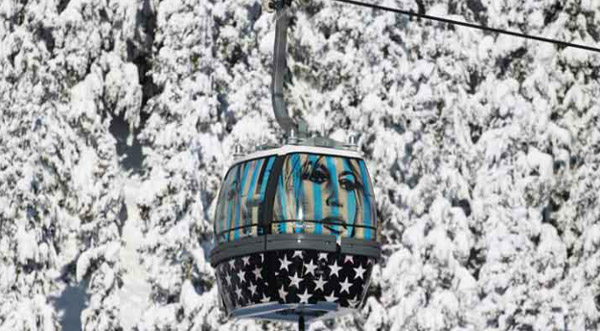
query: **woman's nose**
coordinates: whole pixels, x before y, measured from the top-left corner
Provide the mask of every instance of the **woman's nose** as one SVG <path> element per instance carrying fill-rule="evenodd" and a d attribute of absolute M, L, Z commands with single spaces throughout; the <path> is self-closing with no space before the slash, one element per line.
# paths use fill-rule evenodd
<path fill-rule="evenodd" d="M 326 202 L 327 206 L 332 207 L 342 207 L 342 205 L 339 200 L 336 194 L 331 194 L 326 200 Z"/>

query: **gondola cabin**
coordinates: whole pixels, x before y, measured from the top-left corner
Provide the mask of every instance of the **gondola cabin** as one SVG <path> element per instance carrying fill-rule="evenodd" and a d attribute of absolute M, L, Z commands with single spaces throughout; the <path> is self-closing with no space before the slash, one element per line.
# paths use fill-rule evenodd
<path fill-rule="evenodd" d="M 356 151 L 348 149 L 295 145 L 285 145 L 281 147 L 259 151 L 237 160 L 225 175 L 218 197 L 214 225 L 215 247 L 211 253 L 211 263 L 215 269 L 221 304 L 228 315 L 233 317 L 306 322 L 334 317 L 357 309 L 366 295 L 373 266 L 380 256 L 380 246 L 377 241 L 377 218 L 372 184 L 364 161 Z"/>

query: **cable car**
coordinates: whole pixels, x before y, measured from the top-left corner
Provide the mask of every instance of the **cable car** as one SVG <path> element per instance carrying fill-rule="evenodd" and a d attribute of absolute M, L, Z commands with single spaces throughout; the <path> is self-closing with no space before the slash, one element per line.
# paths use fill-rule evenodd
<path fill-rule="evenodd" d="M 215 270 L 221 306 L 230 317 L 298 322 L 300 330 L 304 330 L 305 322 L 331 318 L 351 312 L 358 308 L 366 295 L 373 267 L 380 257 L 381 249 L 377 239 L 377 218 L 374 191 L 365 162 L 352 144 L 344 144 L 325 137 L 309 137 L 304 122 L 292 120 L 287 113 L 283 99 L 283 73 L 285 69 L 285 55 L 286 33 L 289 17 L 285 8 L 290 2 L 283 0 L 273 4 L 277 14 L 272 94 L 275 117 L 290 138 L 280 147 L 264 148 L 236 160 L 225 174 L 218 196 L 214 224 L 215 246 L 211 252 L 210 261 Z"/>
<path fill-rule="evenodd" d="M 357 308 L 365 296 L 373 266 L 381 254 L 378 242 L 374 192 L 364 160 L 353 150 L 307 145 L 289 145 L 257 152 L 237 160 L 226 174 L 219 194 L 214 226 L 217 245 L 211 255 L 211 262 L 214 267 L 222 305 L 227 313 L 233 317 L 293 321 L 331 318 Z"/>

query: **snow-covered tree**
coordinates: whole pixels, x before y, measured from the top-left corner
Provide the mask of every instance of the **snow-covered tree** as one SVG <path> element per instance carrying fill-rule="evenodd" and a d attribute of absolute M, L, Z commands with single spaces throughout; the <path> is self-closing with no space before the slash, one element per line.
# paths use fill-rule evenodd
<path fill-rule="evenodd" d="M 208 258 L 212 243 L 212 214 L 221 177 L 231 162 L 235 143 L 249 150 L 262 143 L 278 143 L 282 133 L 272 116 L 270 91 L 275 15 L 264 12 L 259 0 L 101 0 L 4 0 L 0 8 L 0 330 L 59 330 L 64 316 L 54 302 L 71 286 L 83 287 L 88 297 L 80 319 L 85 330 L 250 329 L 295 329 L 294 325 L 248 321 L 226 321 L 218 310 L 216 286 Z M 355 133 L 374 180 L 384 257 L 374 271 L 368 298 L 358 314 L 312 325 L 312 330 L 508 330 L 596 330 L 600 324 L 600 199 L 599 54 L 326 1 L 314 1 L 307 5 L 293 3 L 291 12 L 295 17 L 288 33 L 288 68 L 284 93 L 291 116 L 305 118 L 311 131 L 322 131 L 340 141 Z M 394 0 L 374 3 L 592 46 L 599 46 L 600 4 L 590 0 L 469 0 Z M 138 293 L 140 314 L 121 311 L 132 304 L 127 291 L 138 289 L 133 278 L 142 275 L 150 293 Z M 143 160 L 139 169 L 131 169 L 123 163 L 141 143 Z"/>
<path fill-rule="evenodd" d="M 154 4 L 153 10 L 156 20 L 152 48 L 153 60 L 149 74 L 162 93 L 150 98 L 143 111 L 150 113 L 139 138 L 144 142 L 144 172 L 141 190 L 143 194 L 137 200 L 141 212 L 142 228 L 145 238 L 140 250 L 151 289 L 149 307 L 136 325 L 141 330 L 201 328 L 205 325 L 213 325 L 219 316 L 213 272 L 207 260 L 210 248 L 211 218 L 208 209 L 214 200 L 225 161 L 222 149 L 222 139 L 226 132 L 226 116 L 220 108 L 218 98 L 224 96 L 215 89 L 229 79 L 224 67 L 215 62 L 212 51 L 213 39 L 213 4 L 202 1 L 162 1 Z"/>
<path fill-rule="evenodd" d="M 61 313 L 54 303 L 68 286 L 84 287 L 89 299 L 80 318 L 83 330 L 111 330 L 120 329 L 118 291 L 121 274 L 119 258 L 122 197 L 118 178 L 119 168 L 115 140 L 109 132 L 111 117 L 126 111 L 133 126 L 139 113 L 141 92 L 135 90 L 136 84 L 124 84 L 127 79 L 138 80 L 137 73 L 120 60 L 123 54 L 113 49 L 126 50 L 125 42 L 114 36 L 115 25 L 124 26 L 122 19 L 135 21 L 130 15 L 118 14 L 119 6 L 91 1 L 40 1 L 30 2 L 4 1 L 0 10 L 3 21 L 0 35 L 4 46 L 0 59 L 2 74 L 0 83 L 2 110 L 2 170 L 1 209 L 2 275 L 0 286 L 2 292 L 0 330 L 47 330 L 60 329 Z"/>

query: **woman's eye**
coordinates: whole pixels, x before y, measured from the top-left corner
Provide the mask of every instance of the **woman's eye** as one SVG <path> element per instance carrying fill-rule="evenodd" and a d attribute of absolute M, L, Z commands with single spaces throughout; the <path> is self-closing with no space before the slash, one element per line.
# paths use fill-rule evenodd
<path fill-rule="evenodd" d="M 329 174 L 323 166 L 314 164 L 315 163 L 310 163 L 305 166 L 302 173 L 302 179 L 311 181 L 315 183 L 321 184 L 329 180 Z"/>
<path fill-rule="evenodd" d="M 320 184 L 325 182 L 327 179 L 327 175 L 323 172 L 319 170 L 316 170 L 312 172 L 310 176 L 310 180 L 312 181 Z"/>
<path fill-rule="evenodd" d="M 340 185 L 343 189 L 348 190 L 352 190 L 356 189 L 357 185 L 356 184 L 356 180 L 354 176 L 352 175 L 345 175 L 340 178 Z"/>

